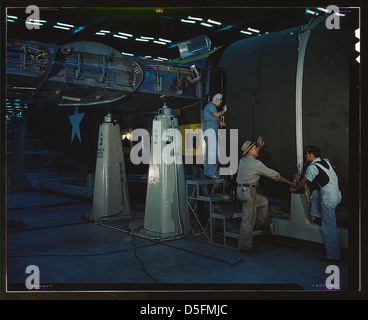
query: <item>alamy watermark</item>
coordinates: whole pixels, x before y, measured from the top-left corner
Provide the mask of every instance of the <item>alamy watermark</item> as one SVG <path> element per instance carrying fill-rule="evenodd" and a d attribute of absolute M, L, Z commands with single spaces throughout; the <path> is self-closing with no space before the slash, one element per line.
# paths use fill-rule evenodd
<path fill-rule="evenodd" d="M 131 140 L 139 142 L 133 146 L 130 153 L 130 159 L 133 164 L 159 164 L 163 163 L 169 165 L 174 163 L 178 164 L 182 164 L 184 159 L 185 164 L 194 164 L 194 155 L 198 164 L 214 164 L 218 163 L 228 167 L 223 167 L 219 168 L 219 175 L 231 175 L 237 173 L 238 163 L 238 129 L 229 129 L 229 139 L 230 143 L 229 156 L 226 155 L 227 142 L 226 129 L 219 129 L 218 132 L 211 128 L 204 131 L 201 129 L 185 129 L 184 150 L 184 155 L 183 157 L 182 135 L 178 129 L 174 128 L 165 129 L 162 133 L 159 125 L 152 128 L 152 138 L 147 130 L 143 129 L 136 129 L 131 132 Z"/>
<path fill-rule="evenodd" d="M 330 274 L 326 279 L 325 284 L 326 288 L 330 290 L 332 289 L 339 290 L 340 288 L 340 270 L 338 266 L 334 265 L 328 265 L 325 271 L 326 274 Z"/>
<path fill-rule="evenodd" d="M 25 271 L 26 274 L 31 274 L 26 278 L 25 285 L 28 290 L 31 290 L 36 289 L 36 290 L 40 289 L 40 271 L 38 266 L 34 265 L 28 265 Z"/>
<path fill-rule="evenodd" d="M 26 14 L 30 14 L 27 18 L 25 24 L 26 28 L 31 30 L 32 29 L 40 29 L 40 25 L 38 22 L 40 19 L 40 10 L 38 6 L 34 5 L 28 5 L 26 9 Z"/>
<path fill-rule="evenodd" d="M 325 24 L 326 24 L 327 29 L 331 30 L 334 29 L 340 29 L 340 16 L 338 15 L 340 12 L 340 8 L 334 5 L 331 5 L 326 8 L 331 15 L 327 17 Z"/>

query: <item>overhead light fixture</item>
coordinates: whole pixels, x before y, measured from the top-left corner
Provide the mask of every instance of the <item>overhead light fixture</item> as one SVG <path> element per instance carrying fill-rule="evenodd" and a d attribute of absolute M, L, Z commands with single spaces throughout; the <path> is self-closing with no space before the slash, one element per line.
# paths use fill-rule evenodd
<path fill-rule="evenodd" d="M 152 58 L 152 56 L 144 56 L 144 58 L 148 58 L 146 59 Z"/>
<path fill-rule="evenodd" d="M 159 41 L 168 42 L 166 43 L 170 43 L 173 41 L 161 38 L 159 38 Z"/>
<path fill-rule="evenodd" d="M 140 38 L 142 39 L 153 40 L 155 39 L 153 37 L 141 36 Z"/>
<path fill-rule="evenodd" d="M 201 22 L 200 24 L 207 27 L 213 27 L 213 25 L 207 23 Z"/>
<path fill-rule="evenodd" d="M 307 9 L 306 10 L 305 12 L 309 14 L 316 15 L 317 15 L 319 14 L 311 10 Z"/>
<path fill-rule="evenodd" d="M 197 22 L 193 20 L 191 20 L 181 19 L 180 21 L 182 22 L 194 24 Z"/>
<path fill-rule="evenodd" d="M 188 16 L 188 19 L 190 19 L 198 21 L 202 21 L 204 19 L 197 17 Z"/>
<path fill-rule="evenodd" d="M 125 52 L 120 52 L 124 55 L 130 56 L 134 56 L 134 54 Z"/>
<path fill-rule="evenodd" d="M 14 20 L 7 18 L 7 22 L 16 22 Z"/>
<path fill-rule="evenodd" d="M 45 20 L 32 19 L 28 20 L 32 22 L 47 23 L 47 21 Z"/>
<path fill-rule="evenodd" d="M 52 26 L 55 28 L 66 30 L 70 30 L 70 28 L 56 25 Z"/>
<path fill-rule="evenodd" d="M 342 14 L 338 12 L 333 13 L 338 16 L 345 16 L 345 14 Z"/>
<path fill-rule="evenodd" d="M 14 19 L 18 19 L 18 17 L 17 16 L 7 15 L 7 18 Z"/>
<path fill-rule="evenodd" d="M 169 59 L 162 57 L 157 57 L 158 59 L 165 60 L 169 60 Z"/>
<path fill-rule="evenodd" d="M 129 37 L 133 37 L 133 35 L 128 33 L 118 32 L 118 34 Z"/>
<path fill-rule="evenodd" d="M 251 35 L 252 35 L 252 33 L 248 31 L 242 30 L 241 29 L 240 33 Z"/>
<path fill-rule="evenodd" d="M 207 22 L 218 25 L 222 25 L 220 24 L 222 23 L 214 20 L 208 19 Z"/>
<path fill-rule="evenodd" d="M 136 41 L 147 42 L 150 40 L 139 38 L 135 38 Z"/>
<path fill-rule="evenodd" d="M 60 26 L 69 27 L 69 28 L 73 28 L 76 26 L 69 24 L 68 24 L 57 22 L 56 24 Z"/>
<path fill-rule="evenodd" d="M 36 22 L 27 21 L 24 23 L 31 25 L 36 25 L 41 26 L 44 24 Z"/>
<path fill-rule="evenodd" d="M 97 35 L 106 35 L 106 33 L 98 32 L 94 33 Z"/>
<path fill-rule="evenodd" d="M 322 8 L 318 7 L 317 9 L 323 12 L 327 13 L 331 12 L 330 11 L 324 8 Z"/>
<path fill-rule="evenodd" d="M 111 31 L 105 30 L 100 30 L 101 33 L 111 33 Z"/>
<path fill-rule="evenodd" d="M 157 44 L 165 45 L 168 43 L 164 42 L 155 40 L 156 41 L 152 41 Z"/>
<path fill-rule="evenodd" d="M 258 33 L 261 31 L 248 27 L 247 30 L 249 30 L 249 31 Z"/>
<path fill-rule="evenodd" d="M 113 36 L 118 38 L 127 39 L 129 38 L 118 34 L 114 34 Z"/>

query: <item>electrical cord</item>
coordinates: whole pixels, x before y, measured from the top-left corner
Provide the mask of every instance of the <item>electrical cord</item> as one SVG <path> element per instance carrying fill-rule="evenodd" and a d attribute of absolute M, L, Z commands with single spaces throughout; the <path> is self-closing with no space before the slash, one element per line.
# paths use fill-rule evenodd
<path fill-rule="evenodd" d="M 128 221 L 132 221 L 133 219 L 128 220 L 124 219 L 124 225 L 126 229 L 126 230 L 110 226 L 99 222 L 100 220 L 100 219 L 96 221 L 96 224 L 114 229 L 120 231 L 127 233 L 131 238 L 131 240 L 130 244 L 133 246 L 134 250 L 134 254 L 135 258 L 139 261 L 142 267 L 142 271 L 150 278 L 156 283 L 158 283 L 158 281 L 149 273 L 147 271 L 144 264 L 143 260 L 138 257 L 137 253 L 137 249 L 142 247 L 137 247 L 135 243 L 134 242 L 135 239 L 134 234 L 134 229 L 130 228 L 127 224 Z M 119 215 L 123 210 L 127 210 L 123 207 L 122 208 L 118 214 L 112 215 L 113 216 Z M 104 218 L 106 217 L 101 217 Z"/>
<path fill-rule="evenodd" d="M 146 271 L 145 266 L 143 260 L 140 259 L 137 255 L 137 247 L 134 242 L 135 239 L 134 234 L 133 232 L 129 232 L 129 234 L 131 237 L 131 243 L 134 247 L 134 255 L 139 262 L 141 263 L 143 272 L 148 276 L 156 283 L 158 283 L 158 282 L 151 274 Z"/>
<path fill-rule="evenodd" d="M 6 256 L 9 258 L 21 258 L 40 257 L 86 257 L 99 256 L 113 254 L 120 253 L 132 250 L 134 248 L 127 248 L 129 249 L 125 249 L 107 252 L 90 254 L 43 254 L 23 255 L 14 255 Z M 143 245 L 138 248 L 140 248 L 152 246 L 156 244 L 157 243 L 152 243 L 154 244 Z"/>
<path fill-rule="evenodd" d="M 6 232 L 9 234 L 23 232 L 29 231 L 42 230 L 54 228 L 68 226 L 76 225 L 81 224 L 90 223 L 90 221 L 81 221 L 83 222 L 79 222 L 64 224 L 52 226 L 48 226 L 35 228 L 26 229 L 22 229 L 10 231 Z"/>
<path fill-rule="evenodd" d="M 130 235 L 131 239 L 131 245 L 133 245 L 134 249 L 134 255 L 135 257 L 141 264 L 143 272 L 150 278 L 152 279 L 154 283 L 158 283 L 158 282 L 150 273 L 149 274 L 145 268 L 145 266 L 143 260 L 138 257 L 137 252 L 137 247 L 135 243 L 134 242 L 135 239 L 134 234 L 134 228 L 129 228 L 128 224 L 127 226 L 127 221 L 124 221 L 124 222 L 126 229 L 131 230 L 127 233 Z"/>

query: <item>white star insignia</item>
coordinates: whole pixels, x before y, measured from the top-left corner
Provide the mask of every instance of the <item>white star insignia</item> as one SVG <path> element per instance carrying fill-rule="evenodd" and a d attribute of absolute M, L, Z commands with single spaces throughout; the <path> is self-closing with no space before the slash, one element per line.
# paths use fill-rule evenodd
<path fill-rule="evenodd" d="M 84 115 L 84 113 L 78 113 L 78 107 L 75 107 L 74 114 L 69 116 L 68 117 L 72 125 L 72 129 L 71 142 L 72 142 L 76 134 L 79 139 L 81 143 L 80 127 L 79 129 L 79 126 L 81 121 Z"/>

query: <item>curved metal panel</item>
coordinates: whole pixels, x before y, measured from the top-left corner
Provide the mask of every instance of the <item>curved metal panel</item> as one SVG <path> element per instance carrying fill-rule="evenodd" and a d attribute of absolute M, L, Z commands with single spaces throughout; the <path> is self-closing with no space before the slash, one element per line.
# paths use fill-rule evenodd
<path fill-rule="evenodd" d="M 296 124 L 295 120 L 296 86 L 296 75 L 298 56 L 299 34 L 303 32 L 302 26 L 235 42 L 225 50 L 219 64 L 226 72 L 227 79 L 225 93 L 226 101 L 229 107 L 227 115 L 227 129 L 239 129 L 239 148 L 246 139 L 256 139 L 259 134 L 267 138 L 267 143 L 259 159 L 288 178 L 297 171 L 296 163 Z M 305 54 L 302 91 L 303 145 L 317 145 L 322 149 L 323 157 L 329 158 L 336 167 L 339 175 L 342 192 L 347 196 L 348 185 L 348 106 L 349 102 L 348 39 L 347 27 L 342 26 L 339 30 L 328 30 L 323 22 L 311 31 Z M 261 187 L 268 196 L 280 199 L 289 199 L 288 187 L 265 178 L 261 180 Z"/>

